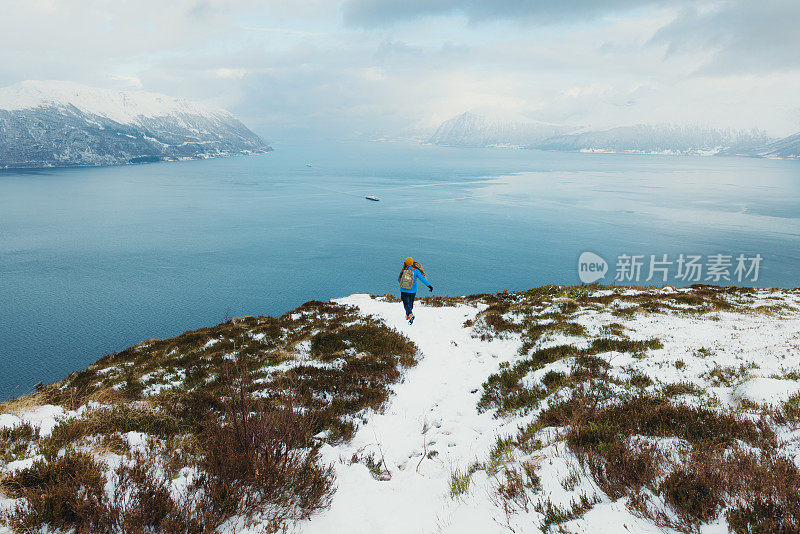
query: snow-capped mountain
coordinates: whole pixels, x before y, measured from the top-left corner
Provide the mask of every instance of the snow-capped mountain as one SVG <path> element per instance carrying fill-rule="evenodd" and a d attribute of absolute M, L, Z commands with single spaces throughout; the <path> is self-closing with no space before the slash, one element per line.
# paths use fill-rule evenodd
<path fill-rule="evenodd" d="M 722 130 L 700 126 L 654 125 L 639 124 L 631 126 L 625 126 L 599 131 L 591 131 L 562 135 L 544 141 L 535 148 L 553 150 L 567 150 L 601 152 L 647 153 L 664 154 L 700 154 L 707 155 L 733 151 L 738 152 L 762 145 L 769 140 L 763 131 Z"/>
<path fill-rule="evenodd" d="M 25 81 L 0 89 L 0 168 L 32 168 L 36 167 L 113 165 L 151 161 L 199 158 L 266 152 L 271 148 L 227 111 L 209 109 L 187 100 L 154 93 L 101 89 L 64 81 Z"/>
<path fill-rule="evenodd" d="M 545 140 L 566 132 L 569 128 L 559 125 L 536 121 L 520 117 L 506 119 L 493 116 L 487 116 L 470 112 L 465 112 L 442 123 L 428 141 L 434 144 L 453 146 L 468 146 L 472 147 L 503 146 L 530 147 L 535 146 Z"/>
<path fill-rule="evenodd" d="M 443 122 L 428 142 L 441 145 L 482 147 L 493 146 L 508 146 L 552 150 L 602 152 L 679 154 L 738 154 L 752 152 L 758 147 L 764 147 L 770 140 L 763 131 L 722 130 L 700 126 L 652 125 L 643 124 L 619 127 L 606 130 L 580 130 L 572 127 L 516 118 L 507 120 L 487 117 L 480 114 L 467 112 Z M 775 147 L 776 152 L 783 153 L 783 147 Z"/>
<path fill-rule="evenodd" d="M 789 136 L 769 143 L 759 148 L 756 155 L 763 157 L 794 159 L 800 159 L 800 132 Z"/>

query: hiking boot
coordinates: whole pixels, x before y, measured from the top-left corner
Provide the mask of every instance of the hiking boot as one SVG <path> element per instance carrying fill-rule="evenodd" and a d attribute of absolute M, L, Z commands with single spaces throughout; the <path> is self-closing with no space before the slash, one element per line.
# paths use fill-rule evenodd
<path fill-rule="evenodd" d="M 408 320 L 410 325 L 413 324 L 413 323 L 415 316 L 412 314 L 411 314 Z"/>

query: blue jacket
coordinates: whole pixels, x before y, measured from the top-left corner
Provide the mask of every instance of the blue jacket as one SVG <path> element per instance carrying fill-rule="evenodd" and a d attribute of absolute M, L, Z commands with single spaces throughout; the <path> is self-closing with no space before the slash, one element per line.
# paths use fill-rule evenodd
<path fill-rule="evenodd" d="M 401 287 L 401 292 L 408 293 L 417 293 L 417 279 L 421 280 L 427 287 L 431 285 L 425 277 L 421 273 L 418 269 L 411 267 L 414 271 L 415 275 L 414 281 L 411 289 L 405 289 Z"/>

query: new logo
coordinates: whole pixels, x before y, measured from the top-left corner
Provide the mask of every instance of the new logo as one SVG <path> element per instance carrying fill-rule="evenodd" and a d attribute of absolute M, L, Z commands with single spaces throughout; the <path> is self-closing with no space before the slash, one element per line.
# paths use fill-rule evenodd
<path fill-rule="evenodd" d="M 581 254 L 578 261 L 578 274 L 581 282 L 587 284 L 595 282 L 603 278 L 608 270 L 608 264 L 603 258 L 596 254 L 588 251 Z"/>

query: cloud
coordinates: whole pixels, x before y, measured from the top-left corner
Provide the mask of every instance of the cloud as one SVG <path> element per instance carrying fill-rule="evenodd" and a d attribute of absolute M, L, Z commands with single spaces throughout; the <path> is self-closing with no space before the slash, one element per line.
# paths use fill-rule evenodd
<path fill-rule="evenodd" d="M 409 0 L 402 2 L 354 0 L 177 0 L 165 3 L 161 0 L 85 0 L 78 11 L 71 0 L 3 0 L 5 29 L 0 34 L 0 86 L 26 79 L 66 79 L 97 86 L 138 88 L 196 100 L 229 109 L 268 139 L 294 132 L 339 138 L 358 132 L 392 133 L 421 125 L 428 127 L 468 109 L 495 108 L 547 121 L 597 127 L 644 122 L 698 122 L 722 126 L 761 127 L 782 135 L 800 129 L 796 92 L 798 36 L 793 24 L 798 18 L 796 1 L 772 0 L 751 5 L 741 0 L 714 0 L 663 2 L 654 0 L 564 1 Z"/>
<path fill-rule="evenodd" d="M 134 76 L 126 75 L 114 75 L 109 78 L 117 83 L 123 88 L 132 88 L 141 89 L 143 86 L 141 81 L 138 77 Z"/>
<path fill-rule="evenodd" d="M 223 79 L 240 79 L 244 77 L 247 73 L 247 69 L 233 68 L 216 68 L 215 71 L 216 76 Z"/>
<path fill-rule="evenodd" d="M 241 29 L 248 31 L 253 31 L 271 33 L 279 34 L 285 36 L 305 38 L 310 37 L 321 37 L 325 35 L 322 33 L 288 28 L 266 27 L 245 26 Z"/>
<path fill-rule="evenodd" d="M 695 54 L 699 51 L 707 51 L 711 57 L 696 69 L 696 75 L 717 76 L 800 68 L 800 3 L 796 0 L 764 0 L 757 2 L 749 0 L 735 0 L 712 5 L 702 9 L 687 7 L 671 22 L 663 27 L 653 36 L 651 43 L 667 45 L 667 56 L 686 54 Z"/>
<path fill-rule="evenodd" d="M 559 0 L 407 0 L 400 2 L 393 0 L 347 0 L 342 7 L 344 22 L 354 26 L 366 28 L 375 28 L 413 20 L 424 17 L 461 15 L 473 22 L 492 20 L 513 20 L 530 24 L 546 24 L 562 22 L 591 20 L 604 16 L 639 9 L 670 4 L 657 0 Z M 673 1 L 672 5 L 683 2 Z"/>

